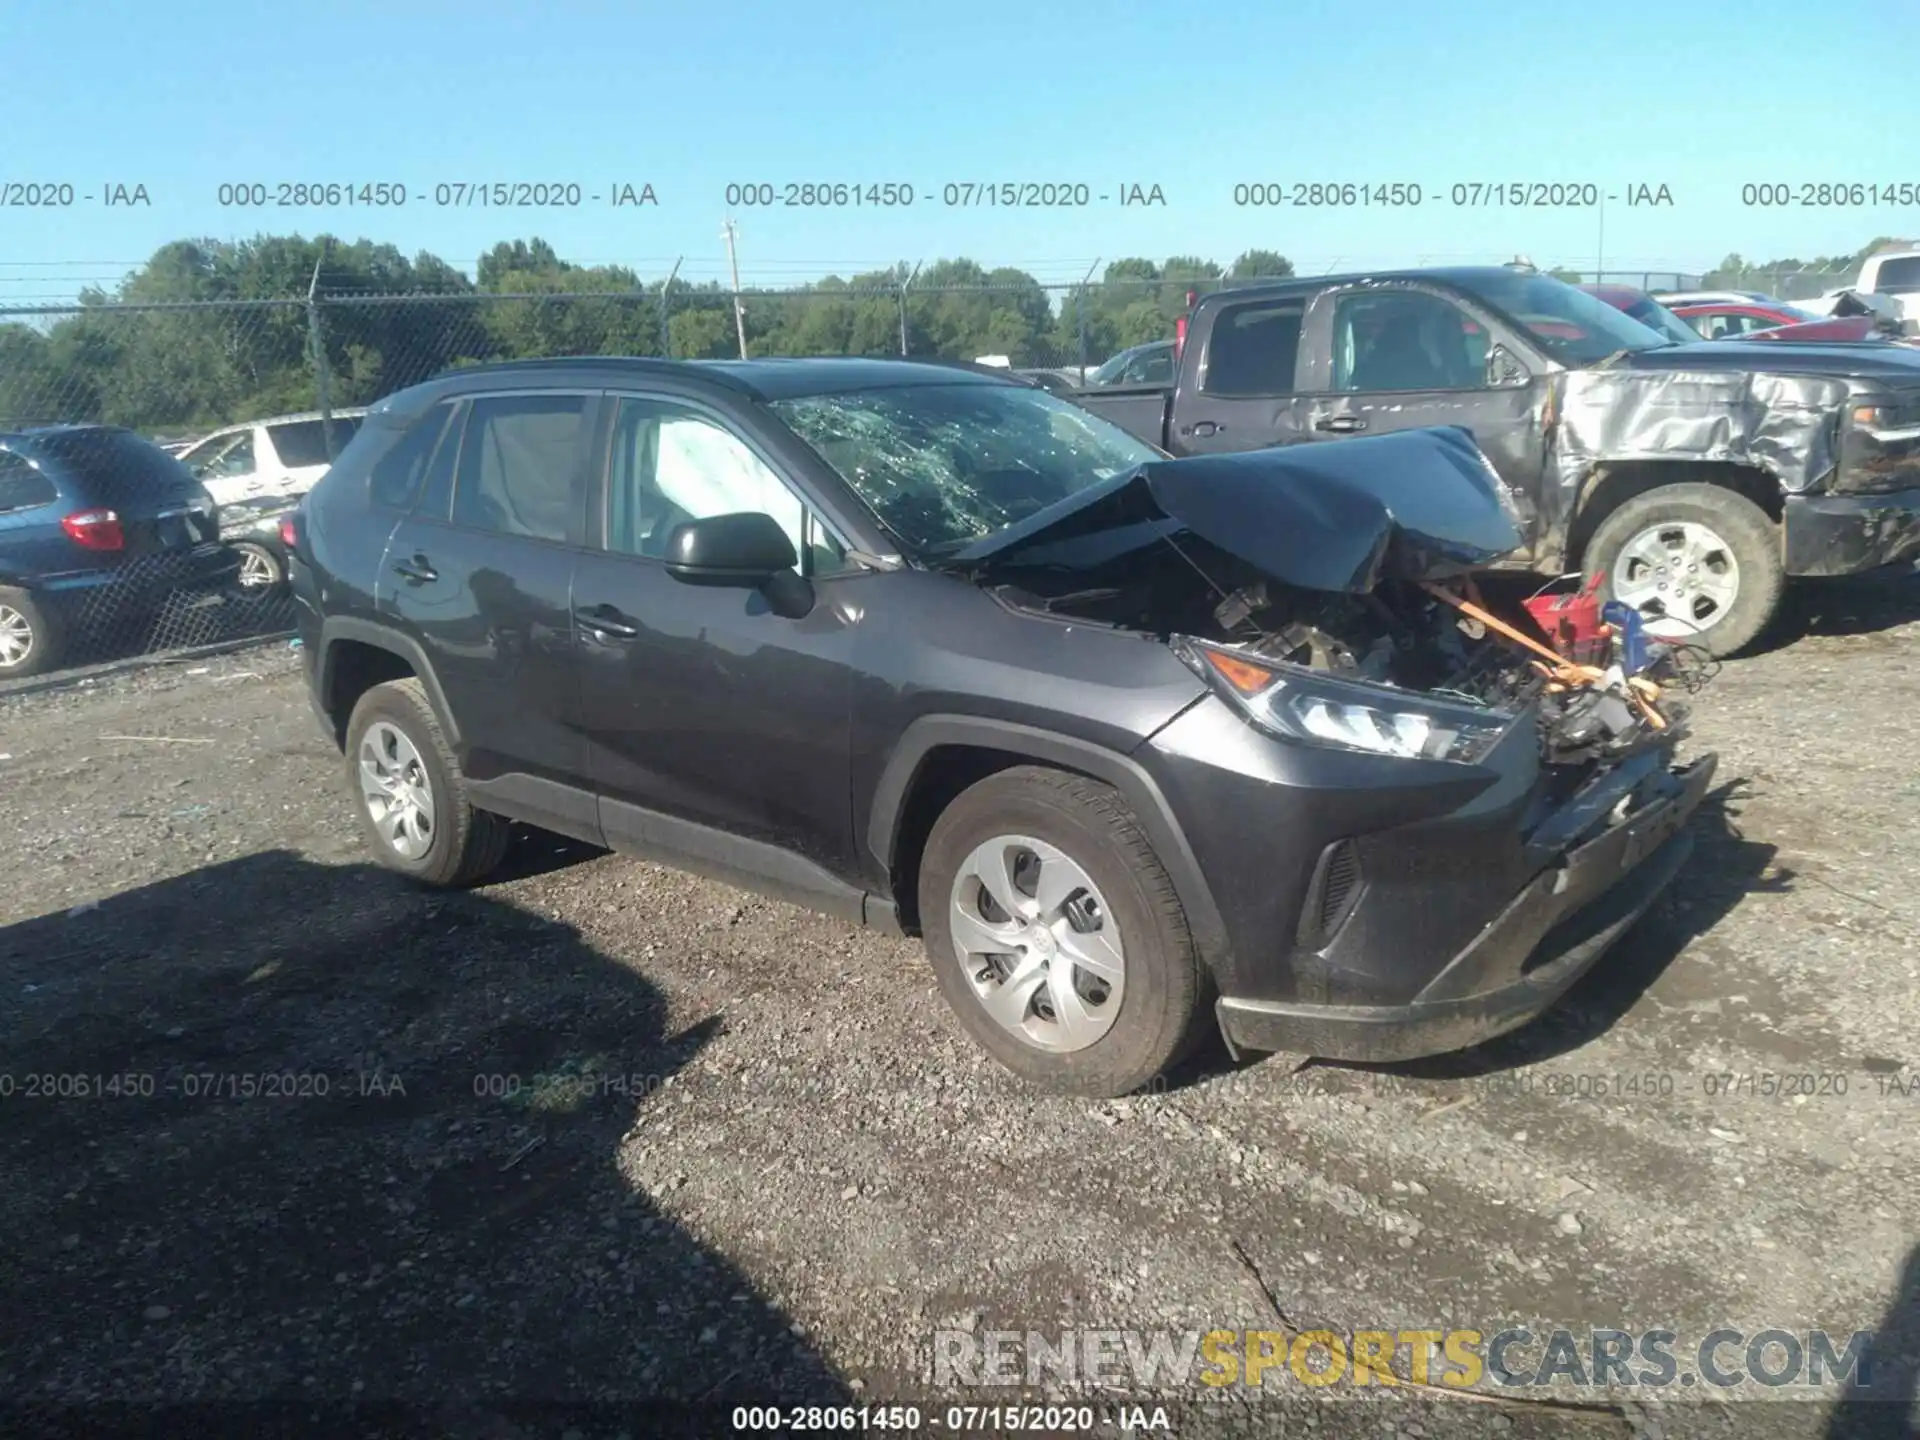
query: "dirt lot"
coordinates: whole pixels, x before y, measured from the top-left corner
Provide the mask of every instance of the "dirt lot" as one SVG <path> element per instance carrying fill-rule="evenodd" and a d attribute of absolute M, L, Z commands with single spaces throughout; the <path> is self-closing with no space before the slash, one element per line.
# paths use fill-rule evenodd
<path fill-rule="evenodd" d="M 1477 1053 L 1388 1071 L 1231 1064 L 1218 1052 L 1150 1098 L 1103 1104 L 1035 1097 L 983 1059 L 946 1015 L 919 950 L 711 884 L 531 834 L 518 841 L 510 878 L 460 897 L 426 896 L 365 865 L 337 756 L 319 738 L 285 644 L 0 700 L 0 773 L 10 861 L 0 903 L 0 1395 L 66 1405 L 138 1405 L 276 1401 L 365 1431 L 386 1401 L 447 1434 L 614 1433 L 613 1412 L 513 1409 L 516 1402 L 923 1396 L 932 1331 L 1250 1327 L 1359 1329 L 1670 1328 L 1683 1361 L 1711 1330 L 1876 1331 L 1875 1382 L 1911 1396 L 1920 1367 L 1920 1054 L 1920 774 L 1912 760 L 1920 696 L 1920 599 L 1911 580 L 1805 591 L 1778 649 L 1728 666 L 1697 704 L 1697 748 L 1721 753 L 1721 783 L 1678 887 L 1549 1020 Z M 1185 1386 L 1181 1432 L 1445 1435 L 1907 1434 L 1900 1407 L 1781 1399 L 1750 1381 L 1716 1409 L 1698 1388 L 1556 1396 L 1598 1408 L 1554 1411 L 1511 1389 L 1499 1404 L 1287 1382 L 1261 1401 Z M 1767 1076 L 1816 1076 L 1813 1094 L 1781 1095 Z M 94 1431 L 116 1412 L 69 1413 Z"/>

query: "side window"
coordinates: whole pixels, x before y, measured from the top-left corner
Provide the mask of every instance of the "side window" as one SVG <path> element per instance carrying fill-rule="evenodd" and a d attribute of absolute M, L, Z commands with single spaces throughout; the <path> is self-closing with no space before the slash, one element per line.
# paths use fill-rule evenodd
<path fill-rule="evenodd" d="M 675 528 L 690 521 L 723 514 L 757 511 L 772 516 L 786 530 L 802 560 L 803 574 L 820 575 L 846 569 L 845 546 L 805 507 L 799 497 L 730 430 L 696 411 L 665 401 L 622 399 L 614 428 L 608 476 L 606 527 L 608 549 L 635 556 L 662 557 Z"/>
<path fill-rule="evenodd" d="M 1343 393 L 1485 388 L 1486 338 L 1464 312 L 1446 299 L 1411 291 L 1378 291 L 1341 296 L 1334 311 L 1334 389 Z"/>
<path fill-rule="evenodd" d="M 1260 397 L 1293 393 L 1305 304 L 1303 299 L 1291 299 L 1224 307 L 1218 316 L 1208 346 L 1203 389 L 1209 394 L 1228 397 Z"/>
<path fill-rule="evenodd" d="M 421 482 L 453 407 L 448 403 L 433 408 L 402 435 L 372 467 L 369 483 L 369 497 L 374 504 L 393 509 L 408 509 L 419 492 Z"/>
<path fill-rule="evenodd" d="M 9 454 L 0 454 L 0 514 L 37 507 L 55 501 L 58 493 L 53 483 L 22 458 Z"/>
<path fill-rule="evenodd" d="M 1130 368 L 1129 383 L 1144 384 L 1171 384 L 1173 377 L 1173 364 L 1171 349 L 1156 349 L 1138 358 Z"/>
<path fill-rule="evenodd" d="M 213 473 L 218 476 L 235 477 L 253 474 L 257 468 L 256 450 L 253 431 L 249 430 L 241 433 L 232 445 L 222 452 L 215 465 Z"/>
<path fill-rule="evenodd" d="M 243 431 L 236 435 L 220 439 L 204 447 L 186 462 L 197 478 L 204 480 L 230 478 L 252 474 L 255 470 L 253 437 L 251 431 Z"/>
<path fill-rule="evenodd" d="M 571 537 L 578 509 L 576 491 L 587 397 L 579 395 L 537 394 L 482 398 L 471 403 L 463 435 L 455 480 L 452 516 L 454 524 L 514 536 L 564 543 Z"/>
<path fill-rule="evenodd" d="M 327 424 L 317 419 L 268 427 L 268 437 L 281 465 L 291 469 L 302 469 L 329 465 L 332 461 L 327 448 Z M 331 423 L 335 446 L 342 450 L 352 438 L 356 422 L 349 419 L 336 418 Z"/>

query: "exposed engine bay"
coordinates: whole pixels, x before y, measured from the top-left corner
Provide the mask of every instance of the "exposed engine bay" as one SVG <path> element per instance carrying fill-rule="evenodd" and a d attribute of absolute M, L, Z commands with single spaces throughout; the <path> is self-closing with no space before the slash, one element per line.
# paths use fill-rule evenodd
<path fill-rule="evenodd" d="M 1220 653 L 1425 696 L 1509 719 L 1536 705 L 1544 760 L 1555 765 L 1619 760 L 1646 748 L 1671 745 L 1685 733 L 1685 710 L 1670 697 L 1699 689 L 1718 668 L 1702 649 L 1654 642 L 1640 631 L 1636 613 L 1597 598 L 1597 578 L 1573 594 L 1547 594 L 1535 576 L 1488 575 L 1435 581 L 1383 580 L 1365 595 L 1298 588 L 1258 573 L 1243 561 L 1194 535 L 1168 536 L 1096 568 L 1021 568 L 994 592 L 1013 607 L 1149 633 L 1169 641 L 1193 636 Z"/>

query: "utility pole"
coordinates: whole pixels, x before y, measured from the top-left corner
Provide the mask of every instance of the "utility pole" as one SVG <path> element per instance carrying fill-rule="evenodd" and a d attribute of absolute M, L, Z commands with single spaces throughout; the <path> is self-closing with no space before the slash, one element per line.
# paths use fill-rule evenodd
<path fill-rule="evenodd" d="M 901 285 L 898 296 L 900 352 L 903 358 L 909 354 L 909 343 L 907 313 L 907 292 L 917 275 L 922 263 L 917 261 L 912 271 Z"/>
<path fill-rule="evenodd" d="M 736 231 L 735 222 L 730 217 L 724 222 L 722 234 L 727 243 L 732 279 L 734 310 L 740 359 L 748 359 L 747 344 L 744 329 L 744 311 L 740 296 L 740 282 L 735 241 Z"/>

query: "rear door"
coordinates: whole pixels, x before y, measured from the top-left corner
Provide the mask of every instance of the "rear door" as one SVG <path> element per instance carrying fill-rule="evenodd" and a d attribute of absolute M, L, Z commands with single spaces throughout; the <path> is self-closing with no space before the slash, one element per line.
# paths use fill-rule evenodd
<path fill-rule="evenodd" d="M 573 572 L 583 533 L 586 442 L 598 405 L 590 392 L 538 389 L 469 395 L 433 456 L 418 505 L 398 523 L 389 540 L 378 590 L 379 610 L 418 643 L 432 667 L 453 723 L 455 748 L 480 803 L 566 833 L 597 839 L 583 743 L 579 735 L 572 613 Z"/>
<path fill-rule="evenodd" d="M 1305 382 L 1312 390 L 1302 403 L 1310 439 L 1333 439 L 1435 426 L 1460 426 L 1468 429 L 1511 489 L 1529 527 L 1533 526 L 1545 468 L 1544 414 L 1549 374 L 1528 345 L 1497 320 L 1444 291 L 1416 285 L 1359 285 L 1331 288 L 1317 296 L 1307 321 L 1309 363 Z"/>
<path fill-rule="evenodd" d="M 1301 333 L 1310 295 L 1302 292 L 1223 303 L 1214 313 L 1199 360 L 1173 397 L 1168 445 L 1176 455 L 1195 455 L 1255 450 L 1312 438 L 1306 428 L 1309 402 L 1303 394 L 1305 356 Z"/>

